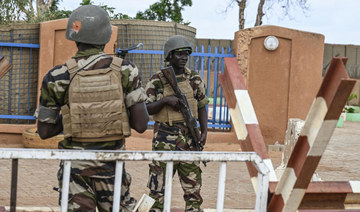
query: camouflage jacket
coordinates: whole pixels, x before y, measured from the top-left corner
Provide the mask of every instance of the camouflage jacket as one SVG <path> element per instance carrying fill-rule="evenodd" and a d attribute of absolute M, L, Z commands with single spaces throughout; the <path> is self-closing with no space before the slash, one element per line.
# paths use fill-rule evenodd
<path fill-rule="evenodd" d="M 183 80 L 189 79 L 191 87 L 192 87 L 194 95 L 194 97 L 198 102 L 198 108 L 200 108 L 204 107 L 209 103 L 209 99 L 206 95 L 206 88 L 205 84 L 202 79 L 198 73 L 187 68 L 185 68 L 185 73 L 180 76 L 180 75 L 176 76 L 178 82 L 185 81 Z M 160 79 L 161 70 L 152 76 L 150 80 L 147 84 L 145 90 L 147 97 L 146 103 L 149 103 L 157 101 L 163 98 L 163 95 L 164 87 Z"/>
<path fill-rule="evenodd" d="M 51 69 L 45 76 L 42 83 L 40 101 L 40 105 L 49 108 L 59 111 L 62 106 L 68 103 L 68 89 L 70 81 L 70 76 L 66 65 L 58 65 Z M 141 86 L 141 81 L 137 67 L 128 60 L 124 60 L 121 67 L 122 83 L 126 105 L 127 109 L 128 108 L 135 104 L 146 100 L 146 96 Z M 77 174 L 101 178 L 114 177 L 114 172 L 115 162 L 87 161 L 72 161 L 72 174 Z M 59 148 L 62 149 L 97 150 L 125 150 L 125 141 L 124 139 L 116 141 L 102 142 L 76 142 L 68 139 L 59 142 Z M 90 64 L 86 66 L 85 70 L 108 68 L 112 61 L 112 57 L 103 53 L 98 54 L 85 57 L 77 57 L 76 59 L 79 67 L 81 68 L 90 62 Z"/>
<path fill-rule="evenodd" d="M 58 65 L 51 69 L 45 76 L 42 83 L 40 101 L 40 105 L 49 108 L 56 110 L 60 110 L 60 107 L 68 103 L 68 89 L 70 81 L 70 76 L 66 65 Z M 121 67 L 122 77 L 122 83 L 126 105 L 127 109 L 128 108 L 137 103 L 145 100 L 146 96 L 141 86 L 141 81 L 137 67 L 127 60 L 124 60 Z M 86 66 L 85 70 L 108 68 L 112 61 L 112 57 L 103 53 L 99 53 L 88 57 L 82 57 L 76 58 L 79 67 L 82 67 L 93 60 L 95 60 Z M 120 142 L 105 142 L 79 143 L 68 140 L 60 141 L 60 147 L 66 148 L 85 149 L 116 149 Z"/>

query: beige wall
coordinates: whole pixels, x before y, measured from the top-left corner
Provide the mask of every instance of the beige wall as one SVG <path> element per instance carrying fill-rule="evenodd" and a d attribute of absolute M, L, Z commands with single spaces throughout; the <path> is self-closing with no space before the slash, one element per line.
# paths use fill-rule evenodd
<path fill-rule="evenodd" d="M 274 26 L 260 26 L 236 32 L 234 42 L 234 49 L 241 71 L 245 75 L 247 87 L 253 103 L 266 144 L 273 144 L 277 141 L 283 144 L 288 118 L 294 118 L 305 119 L 310 107 L 322 81 L 322 63 L 324 48 L 324 36 L 319 34 L 301 31 Z M 264 48 L 264 39 L 270 35 L 276 36 L 279 41 L 279 47 L 274 51 L 269 51 Z"/>

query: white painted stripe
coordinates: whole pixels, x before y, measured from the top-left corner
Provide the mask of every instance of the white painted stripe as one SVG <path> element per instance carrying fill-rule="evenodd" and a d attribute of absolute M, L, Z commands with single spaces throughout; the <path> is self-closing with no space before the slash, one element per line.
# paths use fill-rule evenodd
<path fill-rule="evenodd" d="M 234 109 L 230 108 L 229 109 L 230 114 L 232 123 L 238 140 L 245 140 L 248 134 L 248 132 L 245 124 L 239 107 L 237 103 Z"/>
<path fill-rule="evenodd" d="M 305 136 L 307 136 L 309 144 L 311 146 L 310 144 L 313 144 L 316 137 L 321 127 L 328 109 L 324 98 L 320 97 L 319 97 L 314 100 L 314 101 L 308 114 L 306 118 L 304 126 L 300 134 L 300 135 Z"/>
<path fill-rule="evenodd" d="M 269 177 L 269 181 L 274 182 L 278 181 L 277 178 L 275 171 L 273 167 L 273 165 L 271 159 L 264 159 L 263 161 L 270 171 Z"/>
<path fill-rule="evenodd" d="M 258 178 L 256 175 L 255 177 L 251 177 L 251 181 L 255 192 L 257 192 L 258 186 Z"/>
<path fill-rule="evenodd" d="M 288 201 L 284 201 L 284 207 L 282 211 L 285 212 L 296 212 L 301 203 L 301 202 L 306 191 L 306 189 L 300 189 L 296 188 L 298 189 L 293 189 L 289 198 Z"/>
<path fill-rule="evenodd" d="M 308 156 L 322 156 L 327 146 L 334 131 L 338 120 L 325 120 L 322 125 L 315 140 L 311 144 L 309 141 L 310 149 L 308 153 Z"/>
<path fill-rule="evenodd" d="M 238 105 L 239 103 L 240 108 L 245 124 L 258 124 L 258 122 L 255 111 L 250 98 L 249 94 L 247 90 L 234 90 L 234 91 Z"/>
<path fill-rule="evenodd" d="M 353 193 L 360 193 L 360 181 L 349 181 L 350 185 L 352 189 Z"/>
<path fill-rule="evenodd" d="M 292 190 L 296 181 L 297 177 L 296 177 L 294 169 L 292 168 L 287 167 L 284 172 L 275 190 L 275 194 L 281 194 L 284 201 L 286 203 Z"/>

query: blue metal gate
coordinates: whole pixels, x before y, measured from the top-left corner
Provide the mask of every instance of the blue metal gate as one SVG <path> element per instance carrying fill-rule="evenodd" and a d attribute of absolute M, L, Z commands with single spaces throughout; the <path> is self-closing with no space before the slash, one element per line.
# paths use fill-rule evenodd
<path fill-rule="evenodd" d="M 231 54 L 231 47 L 215 47 L 213 50 L 209 45 L 206 52 L 204 46 L 195 47 L 195 49 L 190 56 L 188 66 L 191 70 L 196 70 L 206 82 L 207 88 L 207 95 L 210 99 L 210 103 L 207 108 L 209 116 L 208 125 L 209 128 L 226 130 L 231 128 L 230 120 L 230 116 L 225 98 L 223 96 L 223 92 L 218 79 L 218 74 L 223 73 L 224 69 L 224 57 L 235 57 L 235 55 Z M 143 82 L 143 86 L 145 85 L 152 74 L 160 70 L 156 69 L 163 67 L 163 50 L 151 50 L 137 49 L 129 51 L 127 58 L 131 60 L 138 66 Z M 154 69 L 155 64 L 160 65 L 160 66 Z M 150 61 L 148 65 L 145 61 Z M 152 125 L 153 121 L 148 124 Z"/>
<path fill-rule="evenodd" d="M 33 33 L 30 28 L 17 33 L 18 29 L 6 32 L 1 32 L 0 39 L 0 55 L 8 59 L 13 66 L 10 70 L 0 81 L 0 123 L 15 124 L 27 124 L 34 123 L 34 117 L 32 116 L 36 108 L 37 94 L 37 81 L 38 59 L 38 50 L 41 46 L 38 44 L 38 33 Z"/>
<path fill-rule="evenodd" d="M 0 42 L 0 55 L 9 59 L 13 66 L 8 75 L 0 80 L 0 119 L 1 123 L 34 123 L 34 119 L 33 115 L 36 106 L 37 80 L 37 74 L 33 73 L 37 71 L 37 60 L 33 59 L 38 57 L 39 44 L 33 44 L 31 35 L 18 34 L 14 36 L 11 32 L 10 37 L 10 42 Z M 210 99 L 210 103 L 207 108 L 209 115 L 208 126 L 209 128 L 226 130 L 231 128 L 230 117 L 226 102 L 223 96 L 222 89 L 219 85 L 218 78 L 218 74 L 223 73 L 224 69 L 224 57 L 235 57 L 231 52 L 230 47 L 215 47 L 213 50 L 209 45 L 206 52 L 204 46 L 195 47 L 194 51 L 190 56 L 188 65 L 191 70 L 197 71 L 206 82 L 207 88 L 207 95 Z M 163 50 L 151 50 L 138 49 L 129 51 L 127 58 L 131 60 L 138 66 L 144 86 L 154 72 L 159 70 L 163 65 Z M 32 42 L 23 44 L 23 36 L 29 36 L 26 38 Z M 26 50 L 26 57 L 22 56 Z M 152 125 L 153 121 L 148 124 Z"/>

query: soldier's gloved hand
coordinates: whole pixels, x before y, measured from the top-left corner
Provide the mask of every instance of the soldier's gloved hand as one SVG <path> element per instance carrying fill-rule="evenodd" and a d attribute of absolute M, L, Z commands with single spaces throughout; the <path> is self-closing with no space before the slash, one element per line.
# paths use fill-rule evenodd
<path fill-rule="evenodd" d="M 180 103 L 179 99 L 175 96 L 168 96 L 164 97 L 164 99 L 165 103 L 171 107 L 176 111 L 180 111 Z"/>

